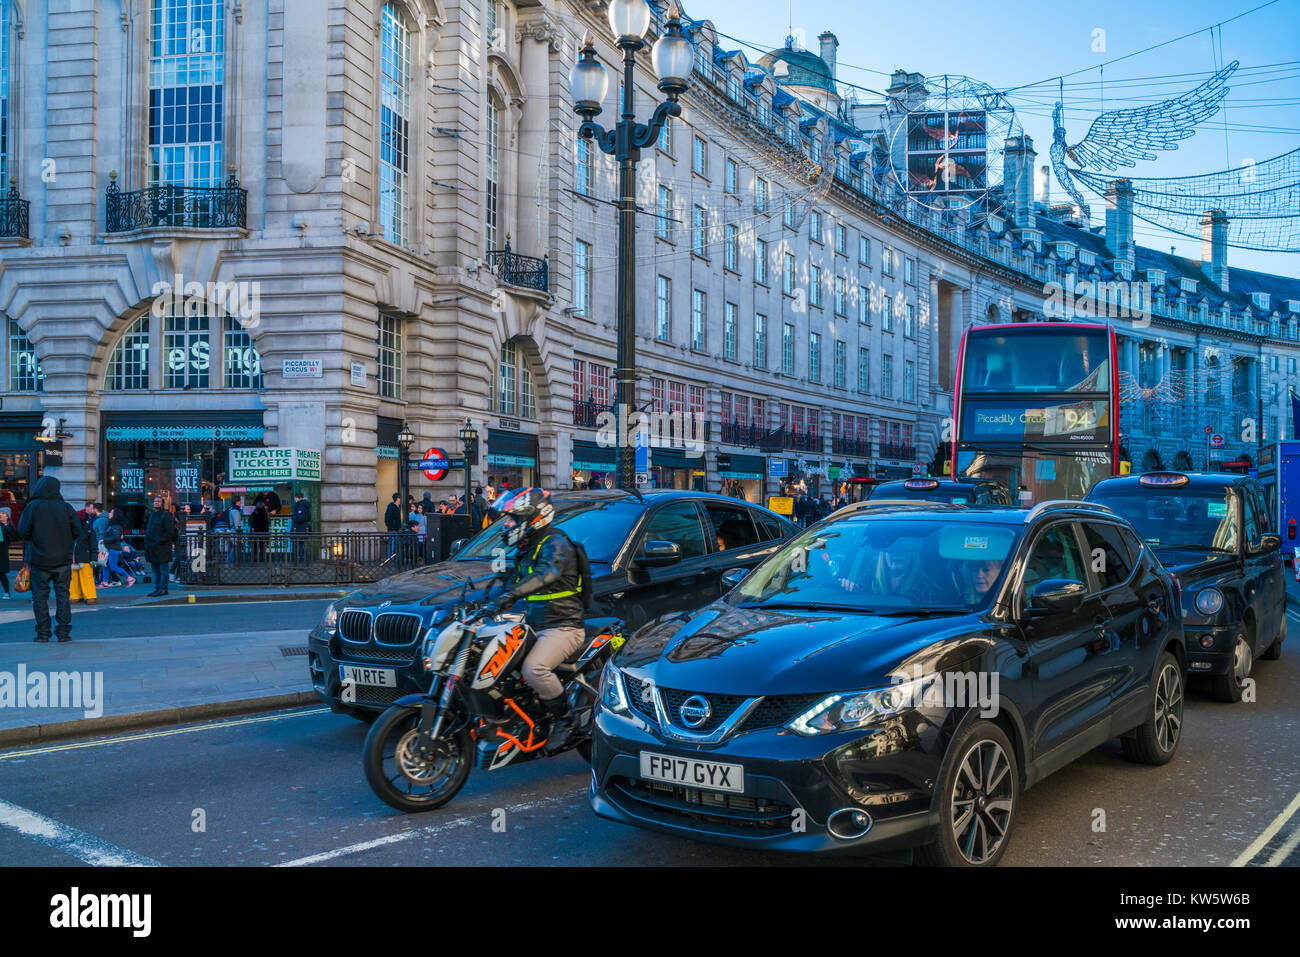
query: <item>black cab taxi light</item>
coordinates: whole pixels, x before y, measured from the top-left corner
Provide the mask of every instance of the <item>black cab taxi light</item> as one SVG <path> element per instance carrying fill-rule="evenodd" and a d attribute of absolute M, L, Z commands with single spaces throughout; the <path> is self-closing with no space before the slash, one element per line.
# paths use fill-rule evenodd
<path fill-rule="evenodd" d="M 1174 472 L 1154 472 L 1142 474 L 1139 478 L 1139 483 L 1144 486 L 1157 487 L 1180 487 L 1189 483 L 1189 478 L 1186 474 Z"/>
<path fill-rule="evenodd" d="M 904 481 L 904 487 L 911 489 L 933 489 L 939 486 L 938 480 L 931 478 L 921 478 L 919 479 L 912 479 Z"/>

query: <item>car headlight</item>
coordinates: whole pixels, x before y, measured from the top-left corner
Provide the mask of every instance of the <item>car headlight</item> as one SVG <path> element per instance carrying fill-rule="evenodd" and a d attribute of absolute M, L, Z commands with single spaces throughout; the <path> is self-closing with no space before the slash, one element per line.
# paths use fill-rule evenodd
<path fill-rule="evenodd" d="M 320 625 L 331 633 L 336 632 L 339 611 L 333 602 L 326 609 Z"/>
<path fill-rule="evenodd" d="M 616 714 L 622 714 L 628 711 L 627 695 L 624 686 L 621 671 L 612 662 L 607 664 L 602 674 L 601 702 L 603 707 Z"/>
<path fill-rule="evenodd" d="M 790 722 L 786 727 L 804 736 L 812 736 L 862 728 L 883 718 L 897 714 L 919 705 L 925 690 L 932 682 L 933 676 L 926 676 L 879 689 L 828 695 Z"/>
<path fill-rule="evenodd" d="M 1209 587 L 1199 591 L 1194 600 L 1194 606 L 1199 613 L 1205 616 L 1211 616 L 1217 614 L 1224 606 L 1224 599 L 1222 594 L 1217 588 Z"/>

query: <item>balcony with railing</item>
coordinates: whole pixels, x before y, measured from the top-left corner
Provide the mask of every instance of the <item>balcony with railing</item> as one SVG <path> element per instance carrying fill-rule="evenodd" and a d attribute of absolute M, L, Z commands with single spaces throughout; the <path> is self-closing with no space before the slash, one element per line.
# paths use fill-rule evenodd
<path fill-rule="evenodd" d="M 778 452 L 788 450 L 820 453 L 824 450 L 821 435 L 801 431 L 779 428 L 763 434 L 759 442 L 759 448 L 766 452 Z"/>
<path fill-rule="evenodd" d="M 549 291 L 549 269 L 547 257 L 538 258 L 515 253 L 511 251 L 510 239 L 507 235 L 505 249 L 488 251 L 487 259 L 490 270 L 504 284 L 545 293 Z"/>
<path fill-rule="evenodd" d="M 574 403 L 573 412 L 573 425 L 588 428 L 597 428 L 597 420 L 599 415 L 604 412 L 614 413 L 616 407 L 612 404 L 600 404 L 591 399 Z"/>
<path fill-rule="evenodd" d="M 879 446 L 879 456 L 882 458 L 901 461 L 913 461 L 915 458 L 915 447 L 911 445 L 896 444 L 890 443 L 884 443 Z"/>
<path fill-rule="evenodd" d="M 860 440 L 850 437 L 832 437 L 832 454 L 861 458 L 869 458 L 873 455 L 872 444 L 869 440 Z"/>
<path fill-rule="evenodd" d="M 765 430 L 757 426 L 744 424 L 735 420 L 729 423 L 725 422 L 720 423 L 720 441 L 725 444 L 756 447 L 760 444 L 765 434 Z"/>
<path fill-rule="evenodd" d="M 0 200 L 0 239 L 7 238 L 28 239 L 30 202 L 21 198 L 15 182 L 11 181 L 11 185 L 7 193 Z"/>
<path fill-rule="evenodd" d="M 199 187 L 165 184 L 130 192 L 121 192 L 115 171 L 106 190 L 106 233 L 119 233 L 148 228 L 189 228 L 200 229 L 247 228 L 247 190 L 240 187 L 236 174 L 232 172 L 224 184 L 212 187 Z"/>

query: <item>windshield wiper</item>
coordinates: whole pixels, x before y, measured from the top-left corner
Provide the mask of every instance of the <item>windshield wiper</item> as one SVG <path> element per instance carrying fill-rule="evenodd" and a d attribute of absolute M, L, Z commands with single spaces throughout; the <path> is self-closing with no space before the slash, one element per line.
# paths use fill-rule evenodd
<path fill-rule="evenodd" d="M 1155 544 L 1148 542 L 1147 544 L 1156 549 L 1164 549 L 1173 548 L 1211 551 L 1231 554 L 1234 550 L 1226 548 L 1198 543 L 1181 543 Z"/>
<path fill-rule="evenodd" d="M 774 601 L 759 601 L 738 602 L 735 607 L 748 608 L 761 608 L 768 609 L 779 608 L 809 610 L 845 610 L 857 612 L 864 611 L 857 606 L 847 604 L 820 602 Z"/>

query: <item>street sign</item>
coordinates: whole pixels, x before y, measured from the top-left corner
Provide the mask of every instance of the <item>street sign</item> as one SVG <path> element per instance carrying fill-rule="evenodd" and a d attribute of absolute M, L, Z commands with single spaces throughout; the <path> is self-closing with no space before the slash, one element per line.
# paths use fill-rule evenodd
<path fill-rule="evenodd" d="M 426 476 L 430 481 L 438 481 L 442 479 L 451 465 L 445 452 L 441 448 L 431 447 L 426 452 L 417 467 L 423 469 Z"/>
<path fill-rule="evenodd" d="M 644 488 L 650 485 L 650 477 L 649 472 L 639 471 L 635 473 L 635 481 L 637 488 Z"/>
<path fill-rule="evenodd" d="M 787 460 L 783 458 L 773 458 L 769 460 L 769 476 L 775 478 L 783 478 L 787 476 Z"/>
<path fill-rule="evenodd" d="M 1213 431 L 1212 426 L 1206 425 L 1204 428 L 1204 433 L 1207 435 L 1211 435 Z"/>
<path fill-rule="evenodd" d="M 913 476 L 923 476 L 925 473 L 925 466 L 918 464 L 914 464 L 912 468 L 912 472 Z"/>
<path fill-rule="evenodd" d="M 1223 433 L 1214 433 L 1210 435 L 1210 445 L 1214 448 L 1222 448 L 1226 443 L 1226 439 Z"/>
<path fill-rule="evenodd" d="M 449 466 L 451 470 L 463 470 L 466 465 L 466 460 L 463 458 L 451 458 Z"/>

